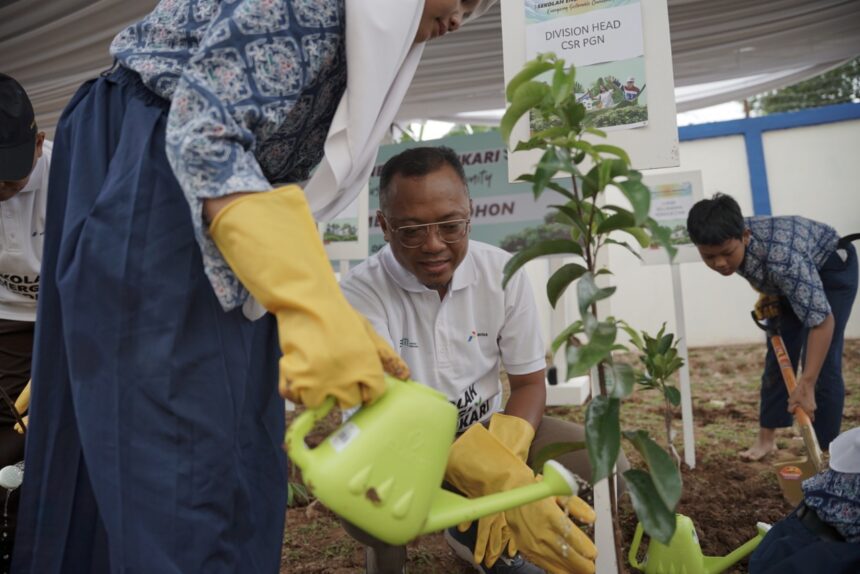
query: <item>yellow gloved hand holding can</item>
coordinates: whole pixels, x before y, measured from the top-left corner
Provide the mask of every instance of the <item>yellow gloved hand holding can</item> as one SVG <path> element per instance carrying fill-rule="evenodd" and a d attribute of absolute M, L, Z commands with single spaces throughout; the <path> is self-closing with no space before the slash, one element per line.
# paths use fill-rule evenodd
<path fill-rule="evenodd" d="M 492 417 L 489 431 L 477 423 L 470 428 L 451 446 L 445 479 L 466 495 L 472 497 L 504 491 L 540 480 L 524 462 L 531 437 L 523 450 L 525 436 L 517 440 L 517 433 L 527 431 L 523 425 L 530 427 L 526 421 L 505 415 L 496 414 Z M 505 529 L 509 532 L 513 546 L 535 564 L 554 574 L 592 574 L 595 570 L 596 549 L 592 541 L 572 521 L 556 499 L 547 499 L 504 512 Z M 574 510 L 573 515 L 584 521 L 593 521 L 593 510 L 576 496 L 564 503 Z M 522 458 L 503 443 L 499 437 L 506 438 Z"/>
<path fill-rule="evenodd" d="M 277 320 L 282 357 L 280 361 L 280 390 L 282 395 L 311 407 L 319 406 L 328 395 L 335 397 L 342 408 L 372 401 L 385 392 L 384 370 L 398 378 L 408 378 L 409 370 L 397 354 L 347 302 L 336 281 L 302 190 L 293 185 L 267 192 L 251 193 L 234 200 L 219 211 L 210 226 L 210 233 L 223 256 L 246 288 Z"/>

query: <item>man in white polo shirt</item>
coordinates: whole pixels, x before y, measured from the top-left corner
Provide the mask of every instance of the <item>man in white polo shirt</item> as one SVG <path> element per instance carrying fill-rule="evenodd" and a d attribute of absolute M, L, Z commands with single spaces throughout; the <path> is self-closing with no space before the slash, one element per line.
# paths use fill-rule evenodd
<path fill-rule="evenodd" d="M 0 404 L 0 468 L 22 461 L 24 456 L 24 436 L 13 430 L 16 420 L 6 399 L 14 402 L 29 380 L 39 284 L 51 143 L 45 140 L 45 132 L 38 132 L 31 103 L 23 89 L 13 78 L 0 73 L 0 387 L 7 396 Z M 7 507 L 7 519 L 10 526 L 0 543 L 0 570 L 8 571 L 17 505 L 17 490 Z"/>
<path fill-rule="evenodd" d="M 502 288 L 503 267 L 511 255 L 499 248 L 468 239 L 471 205 L 463 169 L 455 152 L 447 148 L 412 148 L 390 159 L 383 168 L 380 183 L 380 209 L 376 214 L 388 245 L 347 274 L 340 284 L 347 298 L 398 351 L 411 370 L 412 378 L 444 393 L 459 410 L 459 433 L 463 433 L 453 448 L 446 480 L 470 496 L 484 494 L 472 481 L 476 472 L 472 461 L 500 459 L 480 445 L 502 445 L 525 463 L 547 444 L 585 440 L 582 426 L 542 416 L 546 405 L 545 350 L 535 300 L 526 275 L 520 271 Z M 541 546 L 529 537 L 510 512 L 483 520 L 464 533 L 452 528 L 445 535 L 453 549 L 483 572 L 544 572 L 540 568 L 504 550 L 517 546 L 532 561 L 554 571 L 578 572 L 576 563 L 568 562 L 551 527 L 538 534 L 552 541 L 542 548 L 558 548 L 559 556 L 540 556 L 531 549 Z M 368 573 L 400 572 L 407 556 L 405 549 L 383 545 L 348 528 L 367 547 Z M 560 462 L 584 479 L 591 478 L 587 454 L 583 449 L 558 458 Z M 504 406 L 499 372 L 503 366 L 510 383 L 510 397 Z M 558 517 L 539 515 L 549 523 Z M 490 463 L 485 472 L 494 474 Z"/>

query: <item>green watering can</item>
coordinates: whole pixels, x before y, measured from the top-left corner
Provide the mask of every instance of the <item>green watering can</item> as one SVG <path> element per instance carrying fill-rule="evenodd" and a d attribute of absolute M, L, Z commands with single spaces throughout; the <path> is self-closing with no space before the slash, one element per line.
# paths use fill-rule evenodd
<path fill-rule="evenodd" d="M 758 545 L 771 526 L 761 522 L 757 524 L 758 534 L 753 538 L 724 557 L 712 557 L 703 555 L 699 543 L 697 532 L 690 518 L 684 515 L 676 514 L 676 531 L 667 546 L 655 540 L 650 540 L 645 560 L 641 563 L 637 561 L 637 555 L 643 534 L 643 528 L 641 522 L 637 526 L 628 557 L 631 566 L 648 574 L 717 574 L 726 570 L 750 554 Z"/>
<path fill-rule="evenodd" d="M 430 388 L 413 381 L 398 381 L 389 377 L 387 392 L 374 403 L 361 409 L 313 450 L 309 449 L 303 440 L 318 420 L 326 416 L 335 403 L 331 396 L 319 408 L 306 410 L 293 421 L 286 433 L 286 448 L 290 458 L 302 471 L 303 480 L 309 491 L 331 510 L 362 530 L 389 544 L 402 545 L 422 534 L 433 532 L 552 496 L 569 496 L 577 493 L 577 487 L 572 474 L 554 460 L 544 465 L 542 481 L 508 491 L 471 499 L 442 489 L 449 449 L 456 435 L 458 412 L 443 395 Z"/>

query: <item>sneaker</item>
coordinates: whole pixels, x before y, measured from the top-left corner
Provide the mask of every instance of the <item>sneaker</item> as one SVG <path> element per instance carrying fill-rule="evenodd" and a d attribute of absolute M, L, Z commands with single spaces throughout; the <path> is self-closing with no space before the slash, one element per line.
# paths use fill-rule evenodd
<path fill-rule="evenodd" d="M 546 574 L 544 570 L 527 561 L 518 553 L 513 557 L 509 557 L 505 552 L 490 569 L 483 564 L 475 564 L 473 551 L 477 536 L 477 522 L 476 520 L 466 532 L 460 532 L 456 527 L 448 528 L 443 535 L 447 543 L 458 557 L 472 565 L 475 570 L 483 574 Z"/>

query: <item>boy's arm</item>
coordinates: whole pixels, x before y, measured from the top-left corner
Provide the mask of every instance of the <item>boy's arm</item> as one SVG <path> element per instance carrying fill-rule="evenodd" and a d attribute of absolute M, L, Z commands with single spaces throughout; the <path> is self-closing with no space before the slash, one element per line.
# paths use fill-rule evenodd
<path fill-rule="evenodd" d="M 536 431 L 541 422 L 546 403 L 545 369 L 541 370 L 527 374 L 508 376 L 510 385 L 511 393 L 505 408 L 505 414 L 525 419 Z"/>
<path fill-rule="evenodd" d="M 815 400 L 815 385 L 828 352 L 833 335 L 835 322 L 832 312 L 819 324 L 809 329 L 806 345 L 806 353 L 802 372 L 798 380 L 798 385 L 789 397 L 788 410 L 792 411 L 799 406 L 809 415 L 810 419 L 814 421 L 814 412 L 817 408 Z"/>

